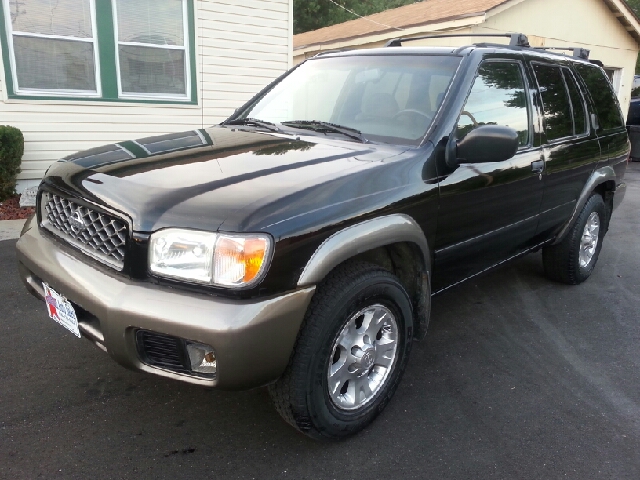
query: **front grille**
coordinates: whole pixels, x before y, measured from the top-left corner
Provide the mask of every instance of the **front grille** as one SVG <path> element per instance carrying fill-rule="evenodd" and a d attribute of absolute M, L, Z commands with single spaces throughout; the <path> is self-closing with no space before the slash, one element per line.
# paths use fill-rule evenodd
<path fill-rule="evenodd" d="M 128 229 L 125 222 L 106 214 L 98 212 L 55 194 L 44 193 L 41 202 L 43 207 L 42 216 L 42 225 L 50 231 L 91 256 L 121 270 L 123 266 Z"/>
<path fill-rule="evenodd" d="M 136 333 L 136 341 L 139 354 L 143 362 L 156 367 L 162 368 L 181 373 L 190 373 L 187 357 L 182 339 L 146 330 L 138 330 Z"/>

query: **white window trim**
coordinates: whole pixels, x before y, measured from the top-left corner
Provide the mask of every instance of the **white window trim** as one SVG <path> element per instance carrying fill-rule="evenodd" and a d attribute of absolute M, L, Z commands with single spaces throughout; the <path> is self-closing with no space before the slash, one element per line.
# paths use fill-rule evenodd
<path fill-rule="evenodd" d="M 183 36 L 184 46 L 170 45 L 162 45 L 133 42 L 119 42 L 119 29 L 117 11 L 117 0 L 112 0 L 113 23 L 113 27 L 115 46 L 117 83 L 118 87 L 118 96 L 123 99 L 142 100 L 166 100 L 191 101 L 191 67 L 190 36 L 187 0 L 181 0 L 183 13 Z M 126 45 L 166 49 L 183 50 L 185 53 L 184 57 L 185 65 L 185 95 L 180 95 L 153 93 L 144 94 L 138 93 L 128 93 L 122 91 L 122 85 L 120 64 L 119 49 L 119 45 Z"/>
<path fill-rule="evenodd" d="M 7 33 L 7 40 L 9 51 L 9 59 L 11 70 L 13 89 L 15 95 L 45 97 L 69 97 L 100 98 L 102 95 L 102 90 L 100 68 L 100 61 L 98 47 L 96 13 L 94 0 L 89 0 L 92 28 L 92 38 L 85 38 L 55 35 L 40 34 L 18 31 L 13 31 L 11 20 L 11 13 L 9 0 L 2 0 L 5 14 L 5 29 Z M 93 42 L 94 64 L 94 71 L 96 91 L 64 89 L 40 89 L 20 88 L 19 86 L 13 41 L 14 35 L 35 38 L 55 39 L 73 41 L 88 43 Z"/>
<path fill-rule="evenodd" d="M 614 90 L 617 96 L 621 96 L 621 86 L 624 70 L 624 69 L 619 67 L 614 69 L 614 76 L 612 84 L 614 88 Z"/>

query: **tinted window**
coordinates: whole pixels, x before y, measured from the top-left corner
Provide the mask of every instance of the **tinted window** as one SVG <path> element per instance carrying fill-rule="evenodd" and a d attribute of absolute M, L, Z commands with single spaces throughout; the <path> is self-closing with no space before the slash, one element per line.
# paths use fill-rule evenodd
<path fill-rule="evenodd" d="M 640 125 L 640 99 L 635 98 L 631 100 L 627 118 L 627 125 Z"/>
<path fill-rule="evenodd" d="M 578 64 L 576 69 L 585 82 L 594 103 L 599 122 L 600 129 L 606 130 L 621 127 L 623 126 L 623 121 L 619 111 L 617 99 L 615 95 L 608 79 L 602 70 L 596 66 L 584 64 Z"/>
<path fill-rule="evenodd" d="M 636 75 L 635 74 L 632 86 L 631 98 L 635 98 L 640 96 L 640 76 Z"/>
<path fill-rule="evenodd" d="M 631 98 L 635 98 L 640 96 L 640 75 L 637 75 L 633 77 L 633 83 L 631 86 Z"/>
<path fill-rule="evenodd" d="M 472 130 L 483 125 L 498 125 L 512 127 L 518 132 L 520 146 L 527 145 L 529 141 L 529 122 L 526 93 L 521 67 L 517 63 L 505 62 L 486 62 L 480 66 L 478 74 L 459 120 L 457 132 L 457 137 L 459 141 Z"/>
<path fill-rule="evenodd" d="M 548 142 L 561 138 L 573 135 L 573 123 L 569 98 L 563 77 L 560 67 L 537 64 L 533 64 L 534 69 L 539 86 L 543 104 L 545 117 L 545 129 Z"/>
<path fill-rule="evenodd" d="M 577 135 L 584 134 L 587 130 L 586 110 L 584 100 L 575 80 L 575 79 L 568 69 L 563 69 L 564 77 L 568 88 L 571 101 L 573 107 L 574 125 L 574 133 Z"/>

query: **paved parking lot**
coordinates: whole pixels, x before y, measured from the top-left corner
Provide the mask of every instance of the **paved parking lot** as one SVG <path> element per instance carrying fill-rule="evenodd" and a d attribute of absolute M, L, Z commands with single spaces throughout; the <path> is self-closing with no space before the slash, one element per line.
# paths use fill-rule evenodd
<path fill-rule="evenodd" d="M 89 343 L 77 339 L 47 318 L 44 306 L 25 292 L 17 277 L 13 240 L 0 242 L 0 478 L 217 478 L 366 479 L 389 478 L 513 478 L 640 479 L 640 164 L 631 164 L 628 173 L 629 192 L 612 223 L 595 275 L 584 285 L 570 288 L 544 280 L 539 254 L 531 255 L 435 298 L 428 339 L 415 345 L 405 378 L 389 407 L 369 429 L 352 439 L 332 444 L 316 443 L 296 433 L 279 419 L 264 389 L 240 393 L 213 391 L 126 371 Z"/>

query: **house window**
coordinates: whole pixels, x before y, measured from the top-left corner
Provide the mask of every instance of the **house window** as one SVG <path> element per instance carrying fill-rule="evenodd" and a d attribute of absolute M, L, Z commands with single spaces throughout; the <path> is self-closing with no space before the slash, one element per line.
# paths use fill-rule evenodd
<path fill-rule="evenodd" d="M 617 96 L 619 94 L 621 81 L 622 77 L 622 69 L 616 68 L 609 68 L 605 67 L 604 69 L 607 76 Z"/>
<path fill-rule="evenodd" d="M 193 0 L 0 0 L 0 41 L 3 46 L 8 98 L 51 98 L 66 97 L 80 100 L 89 99 L 107 101 L 170 103 L 197 103 L 196 89 L 192 80 L 195 68 L 195 49 Z"/>
<path fill-rule="evenodd" d="M 186 97 L 188 88 L 188 75 L 186 27 L 186 2 L 182 0 L 115 0 L 114 5 L 118 47 L 119 89 L 122 96 L 171 96 Z"/>
<path fill-rule="evenodd" d="M 17 93 L 50 93 L 58 95 L 72 95 L 95 96 L 99 95 L 99 84 L 96 65 L 95 10 L 92 0 L 58 0 L 54 2 L 47 0 L 5 0 L 5 7 L 8 14 L 7 31 L 13 54 L 11 57 L 14 76 L 14 85 Z"/>

